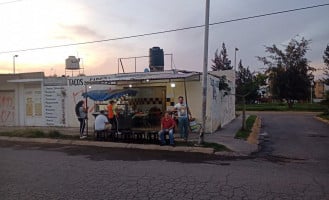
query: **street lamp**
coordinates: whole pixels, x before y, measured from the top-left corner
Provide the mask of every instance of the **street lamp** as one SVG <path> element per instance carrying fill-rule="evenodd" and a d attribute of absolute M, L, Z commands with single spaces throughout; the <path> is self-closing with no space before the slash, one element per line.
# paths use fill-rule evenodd
<path fill-rule="evenodd" d="M 13 58 L 13 74 L 15 74 L 15 58 L 19 56 L 18 55 L 14 55 Z"/>
<path fill-rule="evenodd" d="M 234 62 L 234 69 L 236 72 L 236 52 L 240 49 L 236 48 L 235 47 L 235 51 Z"/>

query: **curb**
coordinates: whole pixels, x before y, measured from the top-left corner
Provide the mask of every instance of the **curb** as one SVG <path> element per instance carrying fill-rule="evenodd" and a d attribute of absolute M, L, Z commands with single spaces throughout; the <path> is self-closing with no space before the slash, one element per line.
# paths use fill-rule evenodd
<path fill-rule="evenodd" d="M 327 124 L 329 124 L 329 120 L 327 120 L 317 116 L 315 116 L 315 120 L 316 119 L 323 122 Z"/>
<path fill-rule="evenodd" d="M 16 137 L 0 136 L 0 140 L 6 141 L 19 142 L 31 142 L 35 143 L 58 144 L 66 145 L 89 146 L 94 146 L 108 148 L 123 148 L 130 149 L 153 150 L 166 151 L 185 152 L 198 153 L 209 154 L 213 154 L 217 155 L 214 150 L 213 148 L 193 147 L 188 147 L 178 146 L 174 147 L 168 146 L 162 146 L 150 144 L 151 145 L 137 144 L 124 143 L 104 142 L 95 141 L 73 140 L 54 139 L 48 138 L 28 138 Z"/>
<path fill-rule="evenodd" d="M 261 125 L 261 120 L 259 116 L 257 116 L 255 121 L 251 130 L 251 132 L 247 139 L 247 141 L 248 143 L 258 145 L 259 143 L 259 136 Z"/>
<path fill-rule="evenodd" d="M 251 130 L 251 132 L 249 136 L 246 141 L 246 142 L 252 146 L 252 149 L 249 155 L 251 155 L 251 154 L 259 151 L 260 149 L 259 144 L 260 146 L 260 136 L 261 122 L 261 118 L 258 116 L 257 116 L 255 121 Z"/>

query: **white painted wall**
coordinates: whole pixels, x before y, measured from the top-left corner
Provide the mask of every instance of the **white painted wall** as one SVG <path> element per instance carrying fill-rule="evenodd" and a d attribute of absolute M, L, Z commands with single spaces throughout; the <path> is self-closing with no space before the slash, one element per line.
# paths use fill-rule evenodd
<path fill-rule="evenodd" d="M 43 117 L 42 114 L 37 116 L 35 114 L 35 103 L 40 103 L 37 105 L 43 104 L 42 100 L 38 94 L 42 94 L 41 82 L 17 82 L 13 83 L 5 81 L 1 84 L 0 95 L 0 99 L 1 103 L 0 108 L 0 126 L 38 126 L 43 125 L 42 121 Z M 31 94 L 30 96 L 33 102 L 32 112 L 33 110 L 32 116 L 26 116 L 26 97 L 27 99 L 26 92 L 31 90 Z M 14 79 L 11 76 L 8 80 Z M 41 111 L 43 109 L 41 106 Z"/>
<path fill-rule="evenodd" d="M 224 71 L 213 71 L 208 74 L 207 89 L 207 106 L 206 123 L 206 127 L 205 132 L 213 132 L 217 130 L 227 124 L 235 118 L 235 88 L 234 84 L 235 78 L 235 74 L 233 70 L 226 70 Z M 225 76 L 228 81 L 229 87 L 232 89 L 228 95 L 224 95 L 224 92 L 219 90 L 216 86 L 216 81 L 218 81 L 220 76 Z"/>

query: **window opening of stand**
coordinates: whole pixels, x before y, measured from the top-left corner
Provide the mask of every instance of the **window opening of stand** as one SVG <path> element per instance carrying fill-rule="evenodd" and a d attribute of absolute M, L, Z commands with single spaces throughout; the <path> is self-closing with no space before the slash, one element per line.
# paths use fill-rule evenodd
<path fill-rule="evenodd" d="M 95 117 L 98 115 L 101 110 L 105 110 L 107 113 L 107 106 L 111 100 L 116 102 L 118 125 L 118 130 L 129 130 L 138 129 L 147 130 L 151 129 L 158 130 L 160 127 L 160 121 L 162 115 L 166 109 L 166 86 L 153 86 L 147 87 L 135 86 L 131 89 L 128 84 L 126 88 L 120 89 L 114 89 L 110 90 L 106 89 L 93 89 L 86 92 L 82 94 L 85 98 L 88 98 L 94 101 L 95 112 L 91 114 Z"/>

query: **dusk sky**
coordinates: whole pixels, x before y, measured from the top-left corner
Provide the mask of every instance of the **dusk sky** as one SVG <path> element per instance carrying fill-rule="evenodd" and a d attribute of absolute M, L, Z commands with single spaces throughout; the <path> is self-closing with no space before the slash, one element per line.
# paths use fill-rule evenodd
<path fill-rule="evenodd" d="M 19 51 L 21 50 L 102 40 L 125 37 L 193 26 L 203 25 L 205 20 L 205 0 L 89 0 L 0 0 L 0 24 L 1 28 L 0 47 L 0 73 L 4 74 L 13 73 L 13 55 L 19 55 L 15 58 L 16 64 L 16 73 L 43 71 L 47 75 L 57 74 L 59 76 L 65 74 L 65 59 L 69 56 L 77 56 L 82 58 L 82 66 L 86 75 L 97 75 L 117 73 L 118 58 L 138 56 L 148 56 L 150 47 L 159 46 L 168 54 L 173 54 L 174 68 L 186 70 L 202 71 L 204 31 L 203 27 L 175 32 L 89 44 L 35 50 Z M 227 48 L 229 56 L 233 64 L 235 46 L 239 49 L 237 53 L 237 60 L 241 59 L 245 67 L 249 66 L 252 71 L 260 71 L 264 66 L 257 60 L 255 56 L 266 56 L 264 45 L 269 46 L 276 44 L 281 48 L 294 37 L 300 38 L 304 37 L 312 40 L 307 57 L 311 62 L 311 66 L 318 68 L 324 68 L 322 57 L 326 46 L 329 42 L 329 5 L 316 8 L 216 25 L 210 26 L 209 35 L 209 69 L 216 50 L 224 42 Z M 329 3 L 329 0 L 210 0 L 210 23 L 218 22 L 269 13 Z M 148 58 L 137 59 L 137 71 L 142 71 L 148 67 Z M 122 60 L 126 72 L 134 72 L 134 60 Z M 165 56 L 165 69 L 170 69 L 170 56 Z"/>

